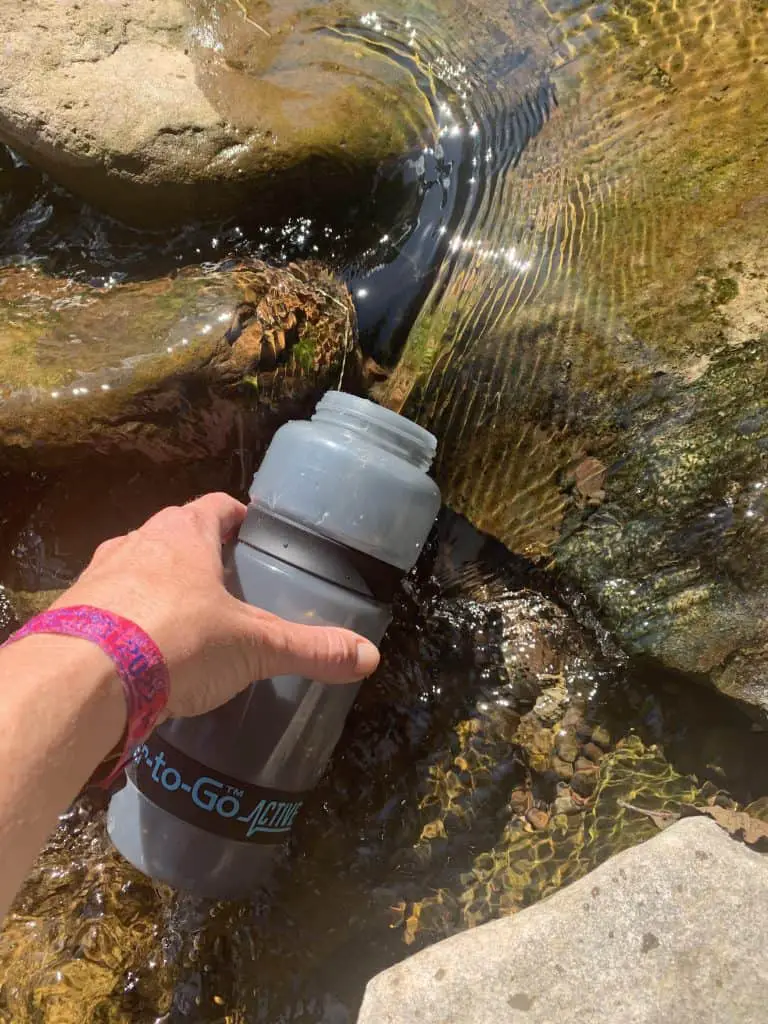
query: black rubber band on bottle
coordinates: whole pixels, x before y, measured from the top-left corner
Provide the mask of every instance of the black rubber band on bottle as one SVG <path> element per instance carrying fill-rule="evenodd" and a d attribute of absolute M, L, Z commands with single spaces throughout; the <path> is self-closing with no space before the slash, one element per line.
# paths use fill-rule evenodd
<path fill-rule="evenodd" d="M 406 572 L 365 553 L 314 532 L 306 527 L 289 521 L 259 505 L 251 505 L 237 539 L 253 548 L 322 579 L 386 605 L 391 603 Z"/>
<path fill-rule="evenodd" d="M 287 839 L 307 793 L 278 790 L 252 784 L 209 767 L 186 754 L 155 731 L 135 752 L 127 773 L 138 790 L 155 805 L 177 818 L 224 839 L 259 844 L 274 844 Z"/>

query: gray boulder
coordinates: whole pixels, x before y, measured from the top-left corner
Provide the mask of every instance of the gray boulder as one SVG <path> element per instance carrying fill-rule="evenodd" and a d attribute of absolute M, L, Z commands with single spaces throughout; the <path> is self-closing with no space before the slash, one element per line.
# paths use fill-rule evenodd
<path fill-rule="evenodd" d="M 326 196 L 349 196 L 349 189 L 369 187 L 374 167 L 413 144 L 431 120 L 430 107 L 409 73 L 392 59 L 329 32 L 318 32 L 328 15 L 320 6 L 259 4 L 258 20 L 243 3 L 216 4 L 205 0 L 0 0 L 3 45 L 0 49 L 0 139 L 74 192 L 126 221 L 157 223 L 217 212 L 235 212 L 247 198 L 265 212 L 287 195 L 327 190 Z"/>
<path fill-rule="evenodd" d="M 612 1024 L 755 1024 L 766 1020 L 765 994 L 768 983 L 768 859 L 735 842 L 713 822 L 694 817 L 683 820 L 651 840 L 617 856 L 556 895 L 524 911 L 445 940 L 375 977 L 368 985 L 358 1024 Z"/>

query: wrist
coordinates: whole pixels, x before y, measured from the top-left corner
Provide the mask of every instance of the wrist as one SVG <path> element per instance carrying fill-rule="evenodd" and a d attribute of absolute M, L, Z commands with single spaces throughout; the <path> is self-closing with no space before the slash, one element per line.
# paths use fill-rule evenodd
<path fill-rule="evenodd" d="M 134 622 L 116 613 L 90 605 L 68 605 L 55 607 L 36 616 L 10 637 L 7 643 L 13 645 L 28 637 L 37 636 L 69 637 L 96 647 L 113 665 L 112 673 L 120 679 L 125 699 L 125 729 L 121 755 L 99 784 L 107 788 L 125 767 L 135 748 L 151 731 L 166 707 L 170 688 L 169 670 L 163 654 L 151 637 Z M 104 675 L 104 662 L 86 654 L 84 646 L 74 665 L 78 680 L 83 678 L 80 660 L 86 657 L 86 691 L 79 690 L 74 696 L 89 701 L 83 710 L 95 711 L 96 707 L 113 724 L 115 720 L 115 701 L 107 701 L 111 689 L 110 678 Z M 67 705 L 72 704 L 73 694 L 66 694 L 63 701 Z M 93 750 L 94 742 L 89 736 L 89 750 Z M 75 715 L 81 710 L 77 703 L 73 709 Z M 74 649 L 69 647 L 69 656 L 74 658 Z M 57 703 L 61 703 L 60 691 L 57 696 Z"/>
<path fill-rule="evenodd" d="M 126 729 L 127 711 L 124 691 L 112 661 L 96 644 L 84 638 L 51 634 L 31 634 L 10 645 L 0 653 L 0 677 L 25 688 L 40 687 L 41 698 L 69 704 L 70 711 L 83 721 L 83 726 L 89 730 L 94 752 L 100 761 L 119 743 Z"/>

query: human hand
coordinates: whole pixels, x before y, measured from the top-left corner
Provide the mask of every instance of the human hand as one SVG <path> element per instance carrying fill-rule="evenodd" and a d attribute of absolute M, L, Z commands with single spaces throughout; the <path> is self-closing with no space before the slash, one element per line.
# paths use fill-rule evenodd
<path fill-rule="evenodd" d="M 223 586 L 222 544 L 236 532 L 245 517 L 246 507 L 226 494 L 214 492 L 184 506 L 165 508 L 137 530 L 101 544 L 80 579 L 52 606 L 91 605 L 122 615 L 147 631 L 163 653 L 170 669 L 171 689 L 167 712 L 175 716 L 199 715 L 220 706 L 253 681 L 280 674 L 295 674 L 330 683 L 354 682 L 372 673 L 379 662 L 377 649 L 365 639 L 341 628 L 297 625 L 235 599 Z"/>

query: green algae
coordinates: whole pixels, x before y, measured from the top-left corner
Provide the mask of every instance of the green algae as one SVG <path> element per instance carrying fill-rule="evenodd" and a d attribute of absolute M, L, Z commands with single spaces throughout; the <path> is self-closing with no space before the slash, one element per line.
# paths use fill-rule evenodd
<path fill-rule="evenodd" d="M 315 365 L 318 353 L 318 340 L 311 330 L 306 330 L 302 335 L 298 342 L 292 348 L 292 356 L 299 366 L 307 373 L 311 371 Z"/>
<path fill-rule="evenodd" d="M 738 282 L 733 278 L 718 278 L 715 283 L 714 294 L 714 301 L 716 305 L 723 305 L 735 299 L 739 292 Z"/>
<path fill-rule="evenodd" d="M 717 685 L 740 651 L 753 650 L 753 671 L 740 659 L 741 672 L 723 677 L 723 690 L 763 713 L 768 713 L 768 689 L 755 685 L 768 635 L 765 624 L 768 587 L 768 534 L 765 523 L 766 483 L 768 479 L 768 337 L 715 353 L 707 370 L 693 383 L 668 382 L 656 394 L 613 450 L 615 469 L 609 474 L 606 505 L 557 547 L 557 563 L 561 571 L 580 582 L 608 626 L 628 650 L 689 674 L 710 678 Z"/>

